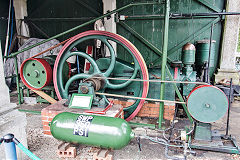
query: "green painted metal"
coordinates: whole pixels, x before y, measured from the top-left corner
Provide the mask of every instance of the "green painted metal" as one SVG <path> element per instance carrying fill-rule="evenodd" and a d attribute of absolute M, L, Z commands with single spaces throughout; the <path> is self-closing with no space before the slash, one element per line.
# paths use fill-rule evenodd
<path fill-rule="evenodd" d="M 34 88 L 40 88 L 44 86 L 47 80 L 47 72 L 53 72 L 46 69 L 42 63 L 40 61 L 32 59 L 27 61 L 26 62 L 23 67 L 23 76 L 26 81 L 27 84 Z M 68 63 L 66 61 L 63 65 L 63 75 L 62 80 L 65 84 L 68 79 L 69 69 Z M 47 62 L 51 67 L 52 68 L 54 67 L 54 63 L 56 58 L 56 55 L 49 55 L 51 56 L 46 56 L 41 59 L 43 59 L 47 61 Z"/>
<path fill-rule="evenodd" d="M 51 37 L 50 38 L 37 43 L 33 45 L 23 49 L 14 53 L 13 53 L 9 56 L 7 57 L 9 58 L 13 57 L 23 52 L 28 50 L 45 43 L 49 41 L 57 38 L 67 34 L 71 32 L 76 30 L 93 23 L 100 19 L 101 19 L 115 13 L 125 9 L 133 6 L 149 5 L 160 4 L 157 2 L 144 2 L 140 3 L 131 3 L 122 7 L 109 12 L 99 17 L 89 21 L 77 26 L 63 32 Z"/>
<path fill-rule="evenodd" d="M 222 12 L 222 10 L 214 5 L 210 2 L 208 1 L 210 0 L 195 0 L 198 2 L 204 5 L 210 9 L 216 12 Z"/>
<path fill-rule="evenodd" d="M 194 137 L 195 141 L 196 140 L 211 141 L 212 139 L 212 137 L 211 124 L 207 123 L 197 123 L 195 128 Z"/>
<path fill-rule="evenodd" d="M 29 32 L 32 37 L 45 38 L 40 32 L 35 29 L 37 27 L 51 37 L 73 27 L 86 22 L 92 19 L 95 19 L 103 14 L 103 5 L 102 1 L 96 0 L 76 0 L 68 1 L 67 3 L 63 0 L 55 0 L 47 1 L 37 0 L 32 1 L 27 1 L 27 6 L 28 16 L 24 18 L 24 22 L 26 22 L 29 26 Z M 94 26 L 90 24 L 80 29 L 74 31 L 68 34 L 58 38 L 59 41 L 62 41 L 79 33 L 88 30 L 94 29 Z M 70 19 L 74 19 L 73 21 Z"/>
<path fill-rule="evenodd" d="M 30 110 L 22 109 L 18 109 L 18 111 L 23 112 L 34 114 L 38 114 L 41 115 L 41 111 Z"/>
<path fill-rule="evenodd" d="M 151 124 L 139 123 L 132 122 L 128 122 L 131 127 L 141 127 L 145 128 L 156 129 L 156 125 L 155 124 Z"/>
<path fill-rule="evenodd" d="M 173 84 L 174 88 L 177 95 L 180 101 L 181 102 L 185 102 L 182 95 L 181 94 L 179 90 L 177 85 L 174 83 Z M 182 104 L 183 107 L 185 112 L 187 115 L 187 116 L 191 123 L 193 123 L 193 119 L 190 114 L 186 105 L 184 104 Z M 169 77 L 172 82 L 174 80 L 168 67 L 166 65 L 166 70 L 167 74 Z"/>
<path fill-rule="evenodd" d="M 181 81 L 185 81 L 194 82 L 196 81 L 196 77 L 197 75 L 196 71 L 193 71 L 193 66 L 191 65 L 195 64 L 195 51 L 196 49 L 194 45 L 190 43 L 188 43 L 183 46 L 182 56 L 183 68 L 182 67 Z M 195 84 L 180 84 L 182 88 L 182 95 L 184 96 L 188 96 L 189 94 L 195 86 Z"/>
<path fill-rule="evenodd" d="M 214 19 L 216 20 L 211 21 L 206 25 L 200 29 L 196 32 L 193 33 L 185 39 L 172 48 L 168 51 L 168 55 L 174 55 L 174 53 L 177 54 L 176 52 L 186 43 L 192 41 L 205 32 L 213 25 L 211 24 L 215 24 L 217 23 L 222 19 L 218 18 Z M 152 62 L 152 66 L 154 66 L 158 64 L 160 59 L 157 59 Z M 220 36 L 219 39 L 220 41 Z M 219 46 L 219 43 L 218 44 Z M 219 52 L 219 49 L 218 50 Z M 217 58 L 216 59 L 217 61 Z"/>
<path fill-rule="evenodd" d="M 16 76 L 17 91 L 18 95 L 18 103 L 21 104 L 21 99 L 20 88 L 19 79 L 18 68 L 17 57 L 14 57 L 15 72 Z"/>
<path fill-rule="evenodd" d="M 161 51 L 163 46 L 164 12 L 164 5 L 154 5 L 150 6 L 135 6 L 130 9 L 121 11 L 117 15 L 124 15 L 128 16 L 125 21 L 120 21 L 117 25 L 117 30 L 118 34 L 122 35 L 126 38 L 130 40 L 142 54 L 145 60 L 147 65 L 150 68 L 161 66 L 161 57 L 157 54 L 145 44 L 138 38 L 142 37 L 150 43 L 156 48 Z M 170 17 L 169 32 L 168 54 L 168 58 L 174 61 L 180 61 L 181 59 L 182 49 L 181 51 L 182 46 L 188 42 L 195 44 L 196 41 L 206 38 L 209 38 L 211 25 L 214 23 L 216 28 L 214 28 L 213 39 L 217 40 L 216 46 L 217 60 L 218 58 L 221 40 L 222 27 L 222 23 L 218 23 L 221 19 L 221 17 L 214 17 L 214 16 L 210 18 L 200 17 L 203 19 L 195 18 L 191 18 L 187 19 L 177 18 L 175 19 Z M 170 0 L 171 4 L 171 13 L 181 13 L 185 14 L 196 13 L 213 13 L 212 9 L 195 0 L 186 0 L 182 1 L 176 0 Z M 209 0 L 208 3 L 220 9 L 224 9 L 224 1 L 219 1 Z M 119 47 L 118 52 L 118 58 L 125 60 L 129 59 L 126 53 Z M 134 0 L 126 0 L 124 1 L 117 1 L 117 7 L 121 7 L 130 2 L 134 2 Z M 123 22 L 127 25 L 133 30 L 141 36 L 137 36 L 132 32 L 124 26 L 122 22 Z M 138 19 L 132 20 L 131 16 Z M 150 17 L 145 18 L 145 15 L 149 15 Z"/>
<path fill-rule="evenodd" d="M 228 107 L 228 99 L 224 93 L 219 89 L 216 87 L 208 85 L 204 85 L 206 86 L 200 86 L 196 88 L 192 91 L 188 97 L 187 104 L 189 113 L 191 114 L 193 118 L 201 122 L 205 123 L 209 123 L 214 122 L 218 120 L 224 116 L 227 111 Z"/>
<path fill-rule="evenodd" d="M 24 78 L 27 82 L 30 85 L 35 88 L 41 88 L 45 83 L 47 78 L 46 76 L 46 72 L 47 72 L 44 67 L 41 63 L 35 60 L 28 60 L 25 64 L 23 68 L 23 74 Z"/>
<path fill-rule="evenodd" d="M 104 148 L 120 149 L 127 145 L 134 136 L 134 134 L 131 129 L 129 125 L 125 120 L 118 118 L 109 117 L 92 115 L 85 115 L 66 112 L 59 114 L 55 116 L 50 125 L 51 132 L 54 138 L 67 142 L 84 144 L 96 146 Z"/>
<path fill-rule="evenodd" d="M 193 65 L 195 62 L 195 50 L 184 50 L 182 54 L 182 63 L 186 65 Z"/>
<path fill-rule="evenodd" d="M 219 146 L 213 145 L 215 146 L 211 145 L 197 144 L 190 144 L 189 147 L 193 148 L 191 149 L 196 149 L 212 151 L 220 152 L 224 153 L 235 154 L 240 154 L 240 152 L 238 146 L 230 147 L 232 146 Z"/>
<path fill-rule="evenodd" d="M 167 58 L 168 42 L 169 22 L 170 4 L 170 0 L 166 0 L 165 3 L 165 13 L 164 30 L 163 47 L 162 65 L 161 70 L 161 79 L 163 82 L 166 78 L 166 72 Z M 158 127 L 161 128 L 162 128 L 163 115 L 164 109 L 164 102 L 160 102 L 159 118 L 159 122 Z M 160 100 L 163 100 L 164 98 L 165 87 L 165 83 L 161 83 L 160 98 Z"/>
<path fill-rule="evenodd" d="M 141 35 L 138 33 L 133 29 L 125 23 L 123 22 L 119 22 L 120 25 L 126 29 L 143 43 L 157 54 L 157 55 L 162 56 L 162 51 L 161 51 L 155 46 L 147 40 Z M 173 61 L 168 57 L 167 60 L 169 63 Z"/>
<path fill-rule="evenodd" d="M 120 65 L 116 62 L 116 57 L 115 52 L 113 48 L 109 42 L 109 40 L 115 42 L 124 49 L 126 50 L 130 56 L 132 57 L 127 60 L 131 60 L 133 72 L 128 78 L 130 79 L 134 79 L 138 76 L 142 79 L 142 75 L 140 71 L 140 67 L 136 58 L 133 54 L 132 51 L 123 44 L 117 40 L 113 38 L 101 35 L 89 35 L 91 36 L 86 36 L 77 40 L 73 43 L 71 45 L 63 54 L 60 59 L 57 71 L 57 79 L 58 83 L 57 83 L 59 91 L 62 97 L 67 99 L 69 95 L 68 94 L 70 85 L 76 80 L 89 78 L 92 76 L 101 75 L 99 76 L 108 77 L 113 71 L 114 69 L 116 67 Z M 106 60 L 110 62 L 108 64 L 108 68 L 106 68 L 106 63 L 103 67 L 103 72 L 99 69 L 98 65 L 94 59 L 92 57 L 85 53 L 79 51 L 75 52 L 71 52 L 70 53 L 71 49 L 85 41 L 89 40 L 93 40 L 94 39 L 98 39 L 102 41 L 108 48 L 110 52 L 111 58 L 112 59 Z M 69 57 L 74 55 L 77 55 L 86 59 L 91 63 L 91 72 L 88 74 L 83 73 L 77 74 L 69 78 L 65 85 L 63 83 L 61 79 L 62 77 L 62 72 L 63 64 Z M 132 82 L 131 80 L 125 81 L 122 82 L 124 83 L 111 83 L 113 82 L 106 79 L 105 84 L 103 88 L 100 92 L 104 92 L 105 89 L 116 90 L 127 88 Z M 141 100 L 136 100 L 134 104 L 126 108 L 124 108 L 125 113 L 125 117 L 128 117 L 134 112 L 140 101 Z M 142 85 L 141 83 L 139 88 L 139 85 L 137 89 L 138 94 L 135 96 L 141 97 L 142 95 Z M 105 95 L 101 97 L 104 98 L 107 103 L 109 101 L 108 100 Z"/>
<path fill-rule="evenodd" d="M 94 5 L 94 3 L 90 4 L 85 3 L 83 0 L 75 0 L 75 1 L 83 6 L 88 10 L 89 10 L 93 13 L 98 16 L 99 16 L 103 13 L 101 11 L 97 11 L 96 8 L 92 8 L 94 7 L 90 5 Z M 95 4 L 96 6 L 96 1 Z"/>
<path fill-rule="evenodd" d="M 157 20 L 164 19 L 164 15 L 143 15 L 127 16 L 126 14 L 126 20 Z M 219 16 L 195 16 L 194 15 L 191 17 L 180 16 L 174 17 L 171 15 L 170 14 L 170 19 L 195 19 L 210 18 L 218 18 Z"/>
<path fill-rule="evenodd" d="M 196 65 L 199 71 L 200 69 L 201 71 L 202 65 L 203 67 L 205 62 L 206 64 L 208 61 L 209 56 L 210 42 L 209 40 L 203 40 L 201 41 L 197 41 L 196 48 L 197 48 L 196 59 Z M 216 69 L 216 64 L 217 62 L 215 48 L 216 48 L 215 43 L 216 45 L 216 41 L 212 41 L 211 48 L 210 62 L 209 65 L 210 73 L 209 71 L 210 77 L 212 77 Z"/>

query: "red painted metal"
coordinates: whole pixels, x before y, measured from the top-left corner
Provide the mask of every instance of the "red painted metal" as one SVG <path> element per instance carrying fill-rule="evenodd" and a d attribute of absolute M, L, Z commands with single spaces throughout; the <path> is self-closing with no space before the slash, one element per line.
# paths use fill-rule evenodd
<path fill-rule="evenodd" d="M 175 67 L 174 74 L 174 79 L 177 80 L 178 74 L 178 67 Z"/>
<path fill-rule="evenodd" d="M 87 59 L 85 59 L 84 72 L 84 73 L 88 73 L 90 68 L 91 64 Z M 93 55 L 93 46 L 87 46 L 86 52 L 88 55 L 92 57 Z"/>
<path fill-rule="evenodd" d="M 40 90 L 42 88 L 48 85 L 49 85 L 52 80 L 52 76 L 53 74 L 52 69 L 50 65 L 46 60 L 39 58 L 30 58 L 26 59 L 21 65 L 20 70 L 20 77 L 23 83 L 30 89 L 36 90 Z M 43 85 L 39 88 L 35 88 L 29 85 L 24 78 L 23 73 L 23 68 L 26 62 L 30 60 L 34 60 L 39 62 L 40 63 L 41 63 L 45 70 L 46 75 L 46 79 L 44 85 Z"/>
<path fill-rule="evenodd" d="M 133 44 L 129 41 L 123 37 L 119 35 L 112 33 L 104 31 L 99 31 L 91 30 L 79 34 L 71 38 L 62 48 L 57 57 L 54 65 L 53 76 L 53 80 L 56 93 L 57 96 L 60 101 L 62 98 L 59 92 L 57 85 L 57 67 L 60 59 L 65 50 L 74 42 L 79 39 L 87 36 L 94 35 L 101 35 L 112 38 L 118 41 L 127 47 L 133 54 L 137 60 L 139 64 L 142 74 L 142 76 L 143 80 L 147 80 L 149 79 L 147 67 L 143 58 L 141 54 Z M 139 112 L 143 105 L 145 100 L 141 99 L 136 109 L 135 110 L 126 120 L 129 121 L 136 116 L 138 112 Z M 148 81 L 144 81 L 143 83 L 142 98 L 146 98 L 148 93 L 149 83 Z"/>
<path fill-rule="evenodd" d="M 113 101 L 110 101 L 109 105 L 102 111 L 94 111 L 88 110 L 90 111 L 85 111 L 85 113 L 89 113 L 98 114 L 106 114 L 106 113 L 113 105 L 114 104 Z"/>
<path fill-rule="evenodd" d="M 215 88 L 222 92 L 226 97 L 228 100 L 228 98 L 224 92 L 222 90 L 215 86 L 211 85 L 201 85 L 193 89 L 190 93 L 187 98 L 187 105 L 188 103 L 188 99 L 193 92 L 200 88 L 206 87 L 210 87 Z M 228 108 L 229 106 L 229 99 L 228 101 Z M 203 122 L 201 123 L 206 123 L 204 122 Z M 190 114 L 189 110 L 188 111 Z M 194 118 L 193 115 L 192 117 Z M 200 122 L 201 122 L 201 121 L 200 120 Z"/>

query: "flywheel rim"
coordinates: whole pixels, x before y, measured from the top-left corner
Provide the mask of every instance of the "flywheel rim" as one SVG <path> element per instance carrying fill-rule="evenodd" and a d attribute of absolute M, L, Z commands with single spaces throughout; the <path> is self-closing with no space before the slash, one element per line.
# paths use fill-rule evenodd
<path fill-rule="evenodd" d="M 62 98 L 58 88 L 57 79 L 58 65 L 62 55 L 63 55 L 65 50 L 73 43 L 79 39 L 83 38 L 87 36 L 96 35 L 100 35 L 112 38 L 126 46 L 131 52 L 131 53 L 137 61 L 140 67 L 140 69 L 143 80 L 147 80 L 149 79 L 147 67 L 143 58 L 141 54 L 133 44 L 129 41 L 123 37 L 119 35 L 112 33 L 104 31 L 97 31 L 91 30 L 93 31 L 87 31 L 79 34 L 71 38 L 62 48 L 57 57 L 54 65 L 53 74 L 53 78 L 54 86 L 56 93 L 56 94 L 60 101 Z M 139 103 L 135 110 L 125 119 L 128 121 L 129 121 L 136 116 L 138 112 L 139 112 L 143 105 L 145 100 L 141 99 Z M 149 87 L 149 83 L 148 81 L 144 81 L 142 87 L 143 85 L 142 96 L 144 98 L 148 97 L 147 96 L 148 91 Z"/>

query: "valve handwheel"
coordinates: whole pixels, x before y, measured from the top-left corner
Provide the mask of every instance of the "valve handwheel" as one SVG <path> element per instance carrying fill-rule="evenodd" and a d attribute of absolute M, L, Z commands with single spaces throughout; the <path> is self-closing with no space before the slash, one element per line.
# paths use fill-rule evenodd
<path fill-rule="evenodd" d="M 59 53 L 57 57 L 54 65 L 53 76 L 54 85 L 57 96 L 59 100 L 68 98 L 69 94 L 69 88 L 72 83 L 77 80 L 85 79 L 98 76 L 105 78 L 109 77 L 113 70 L 115 66 L 116 62 L 116 56 L 115 51 L 109 41 L 112 41 L 122 46 L 132 57 L 134 61 L 134 71 L 130 78 L 131 79 L 135 79 L 139 73 L 141 79 L 148 80 L 148 72 L 147 67 L 143 58 L 141 54 L 133 44 L 123 37 L 119 35 L 112 33 L 104 31 L 92 31 L 87 31 L 79 34 L 71 38 L 63 47 Z M 79 51 L 72 51 L 72 49 L 81 43 L 89 40 L 93 40 L 95 39 L 101 40 L 106 46 L 110 52 L 111 57 L 110 58 L 110 63 L 108 69 L 105 71 L 101 71 L 98 66 L 95 60 L 90 56 L 86 53 Z M 93 71 L 88 73 L 89 74 L 84 73 L 80 73 L 70 77 L 68 81 L 64 84 L 62 80 L 63 79 L 62 74 L 63 65 L 66 60 L 70 57 L 76 55 L 86 59 L 90 62 L 92 67 L 93 67 Z M 128 121 L 135 117 L 143 105 L 145 100 L 141 99 L 142 100 L 136 100 L 134 104 L 124 109 L 125 115 L 125 119 Z M 115 84 L 111 83 L 108 79 L 105 79 L 105 84 L 102 90 L 103 93 L 105 89 L 121 89 L 127 87 L 132 81 L 130 80 L 122 82 L 124 83 Z M 141 85 L 142 86 L 139 97 L 146 98 L 147 96 L 149 85 L 149 81 L 143 81 Z M 103 97 L 107 102 L 108 100 L 104 95 Z"/>

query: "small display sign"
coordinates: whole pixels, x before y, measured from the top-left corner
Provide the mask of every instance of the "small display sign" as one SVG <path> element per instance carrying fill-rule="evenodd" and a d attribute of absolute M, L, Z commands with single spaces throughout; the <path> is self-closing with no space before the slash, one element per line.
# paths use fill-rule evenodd
<path fill-rule="evenodd" d="M 73 93 L 71 99 L 69 106 L 69 108 L 73 108 L 86 109 L 90 109 L 92 105 L 92 103 L 93 95 L 83 94 Z"/>

